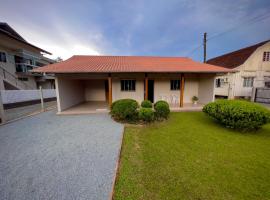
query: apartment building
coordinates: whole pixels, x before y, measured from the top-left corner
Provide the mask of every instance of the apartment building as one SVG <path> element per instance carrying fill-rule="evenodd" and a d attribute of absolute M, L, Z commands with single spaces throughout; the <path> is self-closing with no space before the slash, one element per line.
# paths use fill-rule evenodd
<path fill-rule="evenodd" d="M 33 45 L 28 42 L 6 23 L 0 22 L 0 90 L 27 89 L 36 89 L 40 86 L 45 89 L 50 89 L 55 88 L 54 80 L 54 76 L 50 74 L 34 73 L 30 72 L 32 69 L 54 63 L 55 61 L 44 56 L 47 54 L 51 55 L 51 53 L 38 47 Z"/>

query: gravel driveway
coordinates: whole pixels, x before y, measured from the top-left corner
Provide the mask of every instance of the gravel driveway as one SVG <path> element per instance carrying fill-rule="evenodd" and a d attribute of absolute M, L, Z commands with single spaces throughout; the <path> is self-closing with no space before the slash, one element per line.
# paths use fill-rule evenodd
<path fill-rule="evenodd" d="M 111 120 L 107 114 L 78 115 L 68 116 L 56 116 L 54 111 L 50 111 L 20 120 L 0 127 L 0 199 L 18 199 L 22 200 L 41 199 L 69 200 L 70 199 L 108 199 L 112 188 L 112 184 L 119 152 L 123 130 L 123 126 Z"/>

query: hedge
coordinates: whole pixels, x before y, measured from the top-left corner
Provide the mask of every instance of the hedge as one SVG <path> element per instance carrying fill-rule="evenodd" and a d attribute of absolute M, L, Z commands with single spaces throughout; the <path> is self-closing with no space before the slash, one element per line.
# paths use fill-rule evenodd
<path fill-rule="evenodd" d="M 215 119 L 219 122 L 225 126 L 229 128 L 238 129 L 243 131 L 247 131 L 259 129 L 263 125 L 270 121 L 270 113 L 267 109 L 260 105 L 251 102 L 240 100 L 218 100 L 208 104 L 203 107 L 203 112 Z"/>
<path fill-rule="evenodd" d="M 159 119 L 167 119 L 170 113 L 169 104 L 165 101 L 160 100 L 162 101 L 158 101 L 154 104 L 155 114 L 156 118 Z"/>
<path fill-rule="evenodd" d="M 141 119 L 141 120 L 146 122 L 150 122 L 154 121 L 154 116 L 155 118 L 154 114 L 154 110 L 153 112 L 152 108 L 141 108 L 139 111 L 139 119 Z"/>
<path fill-rule="evenodd" d="M 148 100 L 144 100 L 143 102 L 142 100 L 141 107 L 146 108 L 152 108 L 152 102 Z"/>
<path fill-rule="evenodd" d="M 111 108 L 111 112 L 110 112 L 112 116 L 115 120 L 125 121 L 129 122 L 134 121 L 138 119 L 138 111 L 139 105 L 137 101 L 132 99 L 120 99 L 122 100 L 118 100 L 112 103 Z"/>

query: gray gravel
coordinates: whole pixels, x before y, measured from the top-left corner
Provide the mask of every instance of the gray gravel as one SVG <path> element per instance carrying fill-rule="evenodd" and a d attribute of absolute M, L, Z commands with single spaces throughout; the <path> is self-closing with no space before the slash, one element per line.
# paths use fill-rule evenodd
<path fill-rule="evenodd" d="M 107 114 L 78 115 L 68 116 L 56 116 L 54 111 L 50 111 L 31 117 L 26 118 L 0 127 L 0 199 L 18 199 L 22 200 L 41 199 L 55 199 L 59 200 L 63 199 L 67 200 L 72 199 L 108 199 L 112 188 L 112 183 L 123 131 L 123 126 L 111 120 Z"/>

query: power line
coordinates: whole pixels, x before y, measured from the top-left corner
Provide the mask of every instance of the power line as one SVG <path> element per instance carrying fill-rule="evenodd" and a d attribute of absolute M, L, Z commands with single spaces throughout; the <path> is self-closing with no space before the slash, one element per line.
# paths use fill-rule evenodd
<path fill-rule="evenodd" d="M 197 46 L 187 54 L 186 55 L 187 57 L 191 55 L 201 48 L 203 45 L 204 44 L 199 44 L 201 45 Z"/>
<path fill-rule="evenodd" d="M 241 27 L 246 25 L 250 25 L 264 20 L 268 18 L 269 16 L 270 18 L 270 13 L 265 13 L 261 15 L 260 15 L 245 21 L 223 32 L 219 33 L 216 34 L 211 37 L 209 37 L 208 41 L 213 39 L 217 37 L 219 37 L 223 35 L 233 31 Z"/>
<path fill-rule="evenodd" d="M 207 39 L 207 41 L 211 40 L 226 34 L 235 30 L 242 26 L 249 25 L 262 21 L 268 18 L 269 16 L 270 18 L 270 13 L 267 12 L 261 15 L 257 16 L 256 16 L 239 24 L 238 25 L 231 28 L 225 31 L 215 34 Z M 203 46 L 203 43 L 200 44 L 190 51 L 186 56 L 190 56 L 192 55 Z"/>

